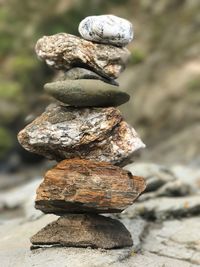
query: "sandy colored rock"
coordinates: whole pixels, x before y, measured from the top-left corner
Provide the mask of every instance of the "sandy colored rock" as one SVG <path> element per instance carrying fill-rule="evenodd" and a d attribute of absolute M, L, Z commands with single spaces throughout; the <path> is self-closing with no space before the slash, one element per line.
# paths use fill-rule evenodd
<path fill-rule="evenodd" d="M 75 67 L 83 67 L 87 69 L 91 70 L 108 79 L 113 78 L 117 78 L 124 69 L 128 60 L 130 52 L 125 48 L 121 48 L 110 45 L 99 44 L 88 41 L 76 36 L 65 33 L 59 33 L 54 35 L 49 36 L 45 36 L 39 39 L 36 44 L 35 49 L 37 54 L 40 59 L 44 60 L 47 64 L 53 68 L 67 71 L 68 70 Z"/>
<path fill-rule="evenodd" d="M 145 183 L 143 177 L 134 176 L 129 172 L 118 167 L 105 162 L 96 162 L 88 160 L 73 159 L 62 161 L 46 173 L 43 181 L 37 190 L 37 194 L 35 203 L 35 207 L 46 213 L 52 213 L 60 215 L 70 213 L 82 213 L 86 212 L 103 213 L 121 212 L 133 203 L 137 198 L 145 189 Z"/>
<path fill-rule="evenodd" d="M 118 106 L 127 102 L 130 98 L 128 94 L 115 86 L 105 83 L 101 81 L 93 80 L 86 80 L 83 79 L 79 80 L 71 80 L 59 81 L 45 84 L 44 88 L 45 88 L 46 92 L 48 93 L 58 100 L 62 102 L 71 106 L 80 107 L 101 107 Z"/>
<path fill-rule="evenodd" d="M 18 138 L 21 145 L 28 151 L 42 155 L 50 159 L 54 159 L 58 161 L 68 158 L 76 157 L 101 161 L 105 161 L 117 164 L 121 163 L 132 155 L 134 151 L 145 146 L 133 128 L 124 121 L 120 112 L 118 109 L 112 107 L 106 108 L 79 108 L 65 107 L 58 104 L 51 104 L 43 114 L 28 125 L 19 133 Z"/>
<path fill-rule="evenodd" d="M 47 245 L 63 246 L 70 247 L 85 247 L 100 248 L 109 249 L 116 248 L 129 247 L 133 245 L 131 235 L 122 223 L 117 220 L 102 216 L 98 215 L 92 215 L 84 214 L 82 215 L 69 215 L 64 217 L 60 217 L 58 220 L 53 222 L 49 224 L 32 237 L 31 241 L 34 246 L 32 247 L 39 247 Z"/>

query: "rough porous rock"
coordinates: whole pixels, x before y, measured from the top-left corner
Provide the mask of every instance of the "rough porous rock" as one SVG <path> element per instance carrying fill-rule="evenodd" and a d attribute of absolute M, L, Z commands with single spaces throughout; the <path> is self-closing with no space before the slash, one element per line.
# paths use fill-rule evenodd
<path fill-rule="evenodd" d="M 102 216 L 96 215 L 83 214 L 81 215 L 69 215 L 64 217 L 60 217 L 58 220 L 51 223 L 42 229 L 30 239 L 34 247 L 31 248 L 49 245 L 72 247 L 85 247 L 100 248 L 109 249 L 116 248 L 129 247 L 133 245 L 131 235 L 122 223 L 117 220 Z"/>
<path fill-rule="evenodd" d="M 117 78 L 124 69 L 126 65 L 130 52 L 125 48 L 121 48 L 110 45 L 97 44 L 83 39 L 76 36 L 65 33 L 60 33 L 53 35 L 49 36 L 45 36 L 39 39 L 35 47 L 36 52 L 39 58 L 45 61 L 50 67 L 57 69 L 65 70 L 66 71 L 74 67 L 83 67 L 87 69 L 91 70 L 108 79 L 113 78 Z"/>
<path fill-rule="evenodd" d="M 86 212 L 103 213 L 114 213 L 122 211 L 134 202 L 137 198 L 145 189 L 145 183 L 143 178 L 138 176 L 134 176 L 129 172 L 118 167 L 105 162 L 99 162 L 87 160 L 73 159 L 69 160 L 65 160 L 61 162 L 55 167 L 50 170 L 46 173 L 43 181 L 37 190 L 37 195 L 35 203 L 35 207 L 46 213 L 52 213 L 60 215 L 70 213 L 82 213 Z"/>
<path fill-rule="evenodd" d="M 84 39 L 93 41 L 101 43 L 111 44 L 119 46 L 124 46 L 131 42 L 133 38 L 133 29 L 132 25 L 128 20 L 112 15 L 101 15 L 99 16 L 90 16 L 81 21 L 79 25 L 79 32 Z"/>
<path fill-rule="evenodd" d="M 113 107 L 105 108 L 79 108 L 66 107 L 56 104 L 51 104 L 41 116 L 36 119 L 22 130 L 18 135 L 18 139 L 22 146 L 28 151 L 42 155 L 50 159 L 54 159 L 58 161 L 68 158 L 79 157 L 79 158 L 92 159 L 99 161 L 105 161 L 120 165 L 123 161 L 132 156 L 133 152 L 145 146 L 133 128 L 124 121 L 119 110 Z"/>
<path fill-rule="evenodd" d="M 71 106 L 80 107 L 101 107 L 114 106 L 118 106 L 127 102 L 130 98 L 128 94 L 118 89 L 116 86 L 110 85 L 101 81 L 95 80 L 87 80 L 81 79 L 83 80 L 71 80 L 59 81 L 45 84 L 44 88 L 45 88 L 46 92 L 48 93 L 58 100 L 62 102 Z"/>
<path fill-rule="evenodd" d="M 73 68 L 64 73 L 63 79 L 61 80 L 73 80 L 86 79 L 97 80 L 101 80 L 107 83 L 117 86 L 119 85 L 117 81 L 113 79 L 109 79 L 109 80 L 103 77 L 92 71 L 87 69 L 81 68 L 75 67 L 77 68 Z"/>

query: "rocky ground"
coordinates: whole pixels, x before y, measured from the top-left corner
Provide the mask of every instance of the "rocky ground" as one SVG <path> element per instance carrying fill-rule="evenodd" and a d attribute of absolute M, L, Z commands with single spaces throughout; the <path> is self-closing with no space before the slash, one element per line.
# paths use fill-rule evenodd
<path fill-rule="evenodd" d="M 81 248 L 50 248 L 30 250 L 30 243 L 29 238 L 49 222 L 54 220 L 58 217 L 54 215 L 44 215 L 39 211 L 34 209 L 34 193 L 41 181 L 41 178 L 33 179 L 24 185 L 20 185 L 16 188 L 4 190 L 1 194 L 0 199 L 0 208 L 1 212 L 0 219 L 0 252 L 1 266 L 9 267 L 14 266 L 26 267 L 33 266 L 41 266 L 94 267 L 118 266 L 137 267 L 141 266 L 170 267 L 179 266 L 184 267 L 195 266 L 199 266 L 200 262 L 200 220 L 199 216 L 200 212 L 200 168 L 191 167 L 185 167 L 181 165 L 176 165 L 169 167 L 148 163 L 136 163 L 126 166 L 125 168 L 132 171 L 137 175 L 143 175 L 147 182 L 147 191 L 140 197 L 136 203 L 119 215 L 116 216 L 124 223 L 131 233 L 134 241 L 133 247 L 125 249 L 107 250 L 97 250 L 89 248 L 85 249 Z"/>

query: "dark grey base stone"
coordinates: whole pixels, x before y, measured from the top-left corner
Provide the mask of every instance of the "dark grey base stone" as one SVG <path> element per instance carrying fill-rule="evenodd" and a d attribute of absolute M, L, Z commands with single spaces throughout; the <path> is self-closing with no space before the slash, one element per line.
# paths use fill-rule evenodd
<path fill-rule="evenodd" d="M 61 217 L 56 221 L 52 222 L 42 229 L 31 238 L 32 245 L 31 249 L 43 247 L 53 246 L 70 247 L 85 247 L 109 249 L 118 248 L 129 247 L 133 245 L 133 241 L 129 232 L 123 224 L 117 220 L 106 217 L 100 215 L 82 214 L 76 215 L 72 214 L 67 216 Z"/>

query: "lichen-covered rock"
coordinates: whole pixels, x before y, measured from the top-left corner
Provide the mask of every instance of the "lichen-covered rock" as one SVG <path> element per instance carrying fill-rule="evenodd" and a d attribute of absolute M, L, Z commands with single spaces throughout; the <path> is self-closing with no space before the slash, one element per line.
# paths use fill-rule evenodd
<path fill-rule="evenodd" d="M 115 86 L 96 80 L 86 80 L 83 79 L 79 80 L 71 80 L 59 81 L 45 84 L 44 88 L 45 88 L 46 92 L 48 93 L 58 100 L 70 106 L 79 107 L 99 107 L 118 106 L 127 102 L 130 98 L 128 94 L 122 91 Z"/>
<path fill-rule="evenodd" d="M 45 36 L 38 40 L 35 49 L 37 54 L 39 58 L 43 60 L 50 66 L 56 69 L 59 69 L 67 71 L 75 67 L 82 67 L 91 70 L 108 79 L 112 78 L 117 78 L 124 69 L 126 65 L 130 52 L 125 48 L 121 48 L 110 45 L 97 44 L 83 39 L 76 36 L 65 33 L 61 33 L 49 36 Z"/>
<path fill-rule="evenodd" d="M 101 43 L 111 44 L 119 46 L 124 46 L 131 42 L 133 38 L 133 29 L 132 25 L 128 20 L 112 15 L 102 15 L 98 16 L 90 16 L 81 21 L 79 25 L 79 32 L 84 39 Z"/>
<path fill-rule="evenodd" d="M 58 161 L 69 158 L 77 157 L 82 158 L 110 162 L 114 164 L 119 164 L 124 160 L 131 156 L 133 152 L 145 146 L 133 128 L 124 121 L 119 110 L 113 107 L 105 108 L 77 108 L 67 107 L 56 104 L 51 104 L 41 116 L 37 118 L 30 124 L 25 127 L 18 135 L 18 139 L 22 146 L 27 150 L 44 156 L 50 159 L 54 159 Z"/>
<path fill-rule="evenodd" d="M 46 247 L 45 245 L 57 246 L 76 247 L 87 247 L 108 249 L 117 248 L 129 247 L 133 245 L 133 241 L 129 232 L 122 223 L 117 220 L 102 216 L 98 215 L 83 214 L 81 215 L 69 215 L 64 217 L 60 217 L 58 220 L 51 223 L 46 226 L 37 233 L 30 239 L 33 245 L 32 248 Z"/>
<path fill-rule="evenodd" d="M 38 188 L 35 203 L 35 207 L 46 213 L 52 213 L 60 215 L 70 213 L 83 213 L 87 212 L 92 213 L 114 213 L 122 211 L 132 204 L 145 189 L 145 183 L 143 177 L 134 176 L 129 172 L 111 164 L 104 162 L 99 162 L 87 160 L 75 159 L 68 160 L 64 160 L 48 171 L 45 175 L 44 180 Z"/>

